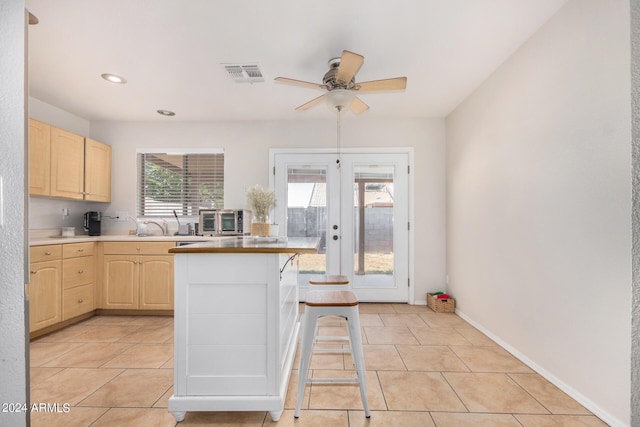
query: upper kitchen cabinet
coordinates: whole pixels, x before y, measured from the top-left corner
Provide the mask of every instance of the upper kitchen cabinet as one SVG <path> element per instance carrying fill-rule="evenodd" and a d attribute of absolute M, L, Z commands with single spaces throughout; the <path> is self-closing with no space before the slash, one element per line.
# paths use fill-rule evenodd
<path fill-rule="evenodd" d="M 55 127 L 51 127 L 51 183 L 50 196 L 71 199 L 84 200 L 84 170 L 85 166 L 84 161 L 84 137 L 72 133 Z"/>
<path fill-rule="evenodd" d="M 51 144 L 50 140 L 51 126 L 30 118 L 29 123 L 29 194 L 46 196 L 50 195 L 50 150 Z"/>
<path fill-rule="evenodd" d="M 110 146 L 88 138 L 85 141 L 85 175 L 84 179 L 85 191 L 85 200 L 101 202 L 111 202 L 111 166 L 112 150 Z"/>
<path fill-rule="evenodd" d="M 29 194 L 69 199 L 105 202 L 111 202 L 111 146 L 29 118 Z"/>

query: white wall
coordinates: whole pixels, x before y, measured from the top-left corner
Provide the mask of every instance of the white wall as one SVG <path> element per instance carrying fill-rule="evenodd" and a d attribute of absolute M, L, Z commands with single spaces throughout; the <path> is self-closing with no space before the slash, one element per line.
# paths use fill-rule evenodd
<path fill-rule="evenodd" d="M 41 101 L 30 96 L 28 100 L 29 113 L 29 117 L 53 125 L 57 127 L 82 136 L 89 136 L 90 126 L 90 122 L 83 118 L 68 112 L 50 104 Z"/>
<path fill-rule="evenodd" d="M 26 334 L 25 329 L 25 300 L 24 296 L 25 272 L 24 210 L 25 202 L 24 194 L 25 132 L 25 38 L 24 1 L 0 2 L 0 40 L 2 40 L 2 59 L 0 63 L 0 73 L 2 80 L 0 87 L 0 170 L 2 185 L 0 212 L 0 348 L 0 402 L 4 404 L 13 403 L 23 404 L 28 403 Z M 6 412 L 0 411 L 0 426 L 17 426 L 26 424 L 28 413 L 19 411 Z"/>
<path fill-rule="evenodd" d="M 632 264 L 633 288 L 632 301 L 631 372 L 631 425 L 640 425 L 640 1 L 632 0 L 630 4 L 631 20 L 631 64 L 632 126 L 632 159 L 633 163 L 632 174 L 633 178 L 632 185 L 633 189 L 632 206 L 633 239 Z"/>
<path fill-rule="evenodd" d="M 115 216 L 117 210 L 135 214 L 136 168 L 136 148 L 183 147 L 222 147 L 225 152 L 225 208 L 242 208 L 246 206 L 245 189 L 254 184 L 269 185 L 269 148 L 334 148 L 336 143 L 336 125 L 334 116 L 328 114 L 327 120 L 301 121 L 274 121 L 156 124 L 158 123 L 91 122 L 91 137 L 113 146 L 113 196 L 107 215 Z M 356 146 L 363 147 L 414 147 L 415 161 L 414 175 L 415 227 L 415 301 L 419 304 L 426 304 L 426 292 L 443 288 L 445 259 L 444 180 L 444 119 L 409 119 L 387 120 L 374 120 L 350 115 L 344 117 L 342 123 L 342 147 Z M 102 223 L 105 233 L 124 231 L 133 226 L 131 222 L 122 223 L 107 219 Z"/>
<path fill-rule="evenodd" d="M 447 118 L 447 267 L 450 292 L 456 297 L 460 314 L 500 341 L 613 426 L 630 425 L 631 200 L 629 3 L 624 1 L 572 0 L 524 45 Z"/>

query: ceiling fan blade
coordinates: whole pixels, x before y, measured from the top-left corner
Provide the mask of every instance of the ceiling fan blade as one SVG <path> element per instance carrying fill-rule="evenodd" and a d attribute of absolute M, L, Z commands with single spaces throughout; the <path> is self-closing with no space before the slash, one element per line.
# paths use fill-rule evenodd
<path fill-rule="evenodd" d="M 369 109 L 369 106 L 363 102 L 360 98 L 357 97 L 356 96 L 350 106 L 351 111 L 356 114 L 360 114 Z"/>
<path fill-rule="evenodd" d="M 364 57 L 361 55 L 345 50 L 344 50 L 341 57 L 336 78 L 336 80 L 343 82 L 344 84 L 348 84 L 351 81 L 362 65 L 364 61 Z"/>
<path fill-rule="evenodd" d="M 318 97 L 311 100 L 306 103 L 299 106 L 300 107 L 295 108 L 296 111 L 301 110 L 306 110 L 324 101 L 324 97 L 325 95 L 323 94 Z"/>
<path fill-rule="evenodd" d="M 357 89 L 361 92 L 373 91 L 394 90 L 402 90 L 406 88 L 407 77 L 399 77 L 395 78 L 358 83 L 359 89 Z"/>
<path fill-rule="evenodd" d="M 308 82 L 282 77 L 278 77 L 274 79 L 274 80 L 279 83 L 309 88 L 316 89 L 324 89 L 324 85 L 322 84 Z"/>

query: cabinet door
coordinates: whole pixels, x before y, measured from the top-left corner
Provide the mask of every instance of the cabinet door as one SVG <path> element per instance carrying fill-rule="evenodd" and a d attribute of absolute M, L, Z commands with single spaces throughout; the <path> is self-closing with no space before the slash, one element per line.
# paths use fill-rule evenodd
<path fill-rule="evenodd" d="M 83 200 L 84 184 L 84 137 L 72 133 L 55 127 L 51 127 L 51 184 L 50 195 L 54 197 L 59 197 Z"/>
<path fill-rule="evenodd" d="M 48 196 L 50 192 L 50 125 L 31 119 L 29 121 L 29 195 L 41 195 Z"/>
<path fill-rule="evenodd" d="M 62 320 L 62 285 L 61 260 L 36 263 L 32 263 L 30 267 L 30 282 L 28 286 L 29 302 L 30 332 L 41 329 L 59 322 Z"/>
<path fill-rule="evenodd" d="M 130 255 L 104 255 L 103 297 L 103 306 L 100 308 L 109 309 L 138 309 L 138 257 Z"/>
<path fill-rule="evenodd" d="M 140 256 L 140 309 L 173 309 L 174 292 L 173 281 L 173 256 L 169 255 L 164 255 L 160 256 Z"/>
<path fill-rule="evenodd" d="M 111 160 L 112 150 L 110 146 L 88 138 L 85 141 L 85 200 L 104 202 L 111 202 Z"/>

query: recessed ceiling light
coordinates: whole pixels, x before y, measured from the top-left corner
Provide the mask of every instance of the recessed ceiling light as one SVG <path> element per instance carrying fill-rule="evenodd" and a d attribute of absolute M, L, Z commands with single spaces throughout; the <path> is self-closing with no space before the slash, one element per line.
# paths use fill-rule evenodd
<path fill-rule="evenodd" d="M 104 79 L 112 83 L 125 84 L 127 81 L 124 77 L 117 75 L 109 73 L 104 73 L 100 76 Z"/>
<path fill-rule="evenodd" d="M 164 116 L 175 116 L 175 112 L 169 110 L 165 110 L 159 109 L 161 110 L 157 110 L 157 113 Z"/>

